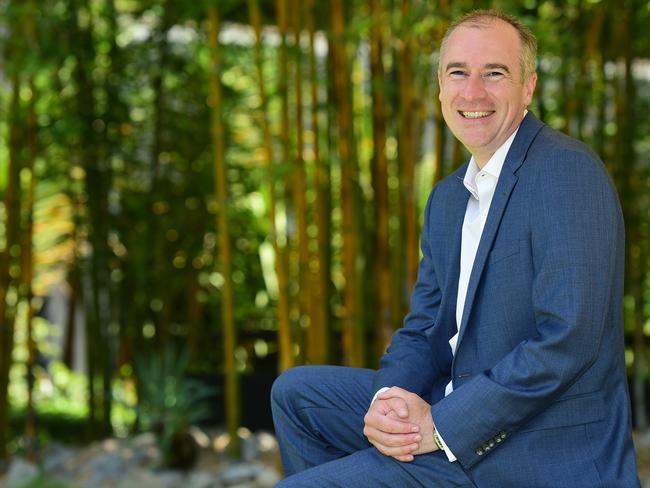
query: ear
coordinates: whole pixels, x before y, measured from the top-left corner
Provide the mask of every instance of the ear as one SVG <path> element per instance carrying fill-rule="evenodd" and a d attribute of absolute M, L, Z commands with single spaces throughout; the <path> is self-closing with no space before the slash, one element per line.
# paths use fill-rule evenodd
<path fill-rule="evenodd" d="M 532 102 L 532 98 L 535 90 L 538 76 L 536 72 L 533 72 L 524 83 L 525 85 L 525 105 L 528 106 Z"/>
<path fill-rule="evenodd" d="M 439 86 L 438 95 L 439 100 L 442 101 L 442 79 L 440 70 L 438 70 L 437 73 L 438 82 Z"/>

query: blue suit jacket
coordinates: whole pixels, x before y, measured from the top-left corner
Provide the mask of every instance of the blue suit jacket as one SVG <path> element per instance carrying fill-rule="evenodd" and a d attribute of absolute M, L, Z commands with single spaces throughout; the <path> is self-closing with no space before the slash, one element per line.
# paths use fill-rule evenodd
<path fill-rule="evenodd" d="M 624 224 L 616 193 L 602 163 L 585 145 L 547 127 L 530 113 L 524 119 L 504 163 L 473 266 L 455 356 L 451 355 L 447 340 L 455 332 L 461 229 L 469 194 L 462 183 L 466 165 L 438 184 L 432 191 L 426 207 L 422 239 L 422 257 L 410 309 L 403 328 L 396 333 L 376 375 L 375 388 L 397 385 L 431 400 L 434 424 L 469 476 L 479 488 L 639 487 L 632 442 L 629 400 L 624 361 L 622 302 L 624 258 Z M 444 398 L 444 385 L 453 378 L 454 393 Z"/>

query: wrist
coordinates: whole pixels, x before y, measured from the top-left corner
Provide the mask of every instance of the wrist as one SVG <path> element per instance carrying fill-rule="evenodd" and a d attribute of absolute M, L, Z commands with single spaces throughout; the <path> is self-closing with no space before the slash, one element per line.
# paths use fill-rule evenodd
<path fill-rule="evenodd" d="M 435 444 L 439 450 L 444 450 L 444 445 L 440 436 L 437 431 L 434 424 L 433 429 L 433 439 Z"/>

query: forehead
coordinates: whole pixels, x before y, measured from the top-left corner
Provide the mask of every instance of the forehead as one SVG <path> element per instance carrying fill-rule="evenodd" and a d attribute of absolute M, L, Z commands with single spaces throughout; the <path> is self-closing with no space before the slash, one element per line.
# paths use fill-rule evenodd
<path fill-rule="evenodd" d="M 509 67 L 512 72 L 519 72 L 519 59 L 521 44 L 517 30 L 509 24 L 499 19 L 486 23 L 476 24 L 462 24 L 452 31 L 445 46 L 442 62 L 443 70 L 448 63 L 463 63 L 473 66 L 481 66 L 487 64 L 503 64 Z"/>

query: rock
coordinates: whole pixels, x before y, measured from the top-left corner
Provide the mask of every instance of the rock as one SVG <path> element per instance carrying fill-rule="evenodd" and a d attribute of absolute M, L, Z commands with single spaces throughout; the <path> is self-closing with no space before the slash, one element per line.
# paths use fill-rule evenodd
<path fill-rule="evenodd" d="M 223 430 L 203 431 L 194 428 L 190 433 L 199 451 L 199 463 L 191 470 L 160 469 L 162 460 L 156 438 L 150 434 L 142 434 L 125 439 L 114 438 L 81 446 L 70 447 L 55 442 L 45 446 L 40 455 L 40 468 L 20 458 L 9 459 L 7 476 L 0 478 L 0 488 L 20 488 L 31 481 L 38 487 L 42 481 L 53 481 L 60 487 L 91 488 L 269 488 L 276 485 L 280 478 L 275 469 L 278 453 L 277 443 L 272 434 L 263 432 L 256 434 L 242 428 L 238 434 L 242 441 L 244 460 L 234 464 L 216 441 L 223 434 Z"/>
<path fill-rule="evenodd" d="M 115 486 L 118 488 L 144 488 L 163 487 L 157 479 L 154 473 L 148 470 L 140 468 L 136 468 L 125 474 L 125 477 Z"/>
<path fill-rule="evenodd" d="M 219 479 L 224 486 L 231 487 L 235 485 L 252 482 L 258 477 L 261 471 L 260 465 L 249 463 L 236 463 L 226 468 L 221 474 Z"/>
<path fill-rule="evenodd" d="M 241 440 L 241 455 L 242 461 L 246 462 L 250 462 L 257 459 L 260 455 L 257 439 L 254 437 L 250 437 Z"/>
<path fill-rule="evenodd" d="M 154 472 L 155 479 L 156 481 L 156 485 L 152 485 L 151 488 L 157 487 L 166 488 L 188 488 L 185 478 L 186 478 L 181 472 L 168 470 Z"/>
<path fill-rule="evenodd" d="M 257 487 L 262 488 L 272 488 L 280 481 L 280 477 L 278 473 L 273 469 L 266 467 L 264 467 L 259 474 L 256 479 L 255 483 Z"/>
<path fill-rule="evenodd" d="M 199 471 L 191 473 L 188 477 L 187 483 L 184 485 L 188 488 L 219 488 L 222 486 L 215 476 L 211 474 L 206 472 Z"/>
<path fill-rule="evenodd" d="M 77 454 L 74 449 L 67 447 L 60 443 L 56 442 L 52 442 L 46 446 L 40 456 L 42 467 L 45 472 L 52 473 L 62 472 L 68 463 L 72 461 Z"/>
<path fill-rule="evenodd" d="M 11 463 L 5 480 L 5 484 L 6 488 L 19 488 L 36 479 L 39 475 L 39 470 L 36 465 L 21 458 L 14 458 Z"/>

